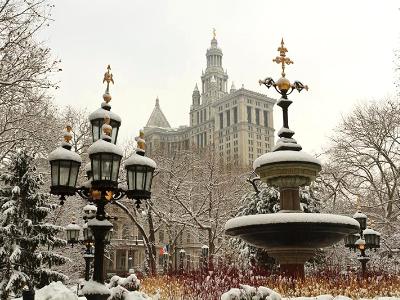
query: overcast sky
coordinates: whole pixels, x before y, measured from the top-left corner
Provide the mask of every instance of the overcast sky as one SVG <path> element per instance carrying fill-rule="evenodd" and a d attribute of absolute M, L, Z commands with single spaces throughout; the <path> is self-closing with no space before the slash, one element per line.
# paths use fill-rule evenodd
<path fill-rule="evenodd" d="M 287 79 L 301 81 L 311 87 L 308 92 L 294 93 L 290 96 L 294 102 L 289 111 L 289 125 L 296 133 L 295 137 L 307 152 L 317 152 L 328 143 L 327 137 L 345 114 L 357 103 L 375 99 L 379 100 L 395 93 L 394 50 L 399 48 L 400 14 L 398 1 L 265 1 L 215 1 L 210 0 L 194 1 L 137 1 L 70 0 L 57 2 L 52 16 L 55 20 L 44 37 L 56 57 L 62 60 L 62 71 L 58 77 L 61 87 L 54 96 L 58 104 L 86 107 L 90 112 L 100 107 L 105 86 L 102 81 L 107 64 L 111 64 L 115 85 L 111 87 L 112 101 L 112 110 L 122 117 L 121 139 L 135 136 L 146 123 L 154 106 L 156 97 L 159 96 L 161 108 L 172 126 L 188 125 L 192 91 L 196 83 L 200 83 L 200 75 L 206 64 L 205 53 L 210 44 L 213 26 L 217 31 L 217 40 L 223 52 L 223 65 L 228 71 L 230 86 L 232 79 L 238 89 L 243 83 L 246 88 L 276 98 L 276 93 L 258 85 L 258 80 L 270 76 L 278 80 L 280 73 L 279 66 L 272 62 L 282 36 L 289 51 L 287 55 L 295 62 L 286 69 Z M 274 107 L 274 123 L 277 130 L 282 126 L 280 107 Z"/>

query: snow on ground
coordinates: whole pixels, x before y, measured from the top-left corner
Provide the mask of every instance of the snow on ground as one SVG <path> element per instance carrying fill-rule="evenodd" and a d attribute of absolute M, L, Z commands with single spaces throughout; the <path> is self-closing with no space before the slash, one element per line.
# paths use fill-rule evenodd
<path fill-rule="evenodd" d="M 261 286 L 257 288 L 246 285 L 240 285 L 240 288 L 233 288 L 221 296 L 221 300 L 245 300 L 249 299 L 254 300 L 352 300 L 351 298 L 341 295 L 334 297 L 331 295 L 322 295 L 314 297 L 302 297 L 286 298 L 282 298 L 280 294 L 266 287 Z M 374 300 L 400 300 L 400 298 L 396 297 L 375 297 Z M 361 300 L 368 300 L 366 299 L 358 299 Z"/>

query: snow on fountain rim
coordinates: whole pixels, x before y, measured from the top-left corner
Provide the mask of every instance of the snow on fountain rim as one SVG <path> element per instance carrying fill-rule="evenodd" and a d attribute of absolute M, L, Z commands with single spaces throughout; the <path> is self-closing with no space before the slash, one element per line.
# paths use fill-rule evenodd
<path fill-rule="evenodd" d="M 302 151 L 285 150 L 281 151 L 270 152 L 266 153 L 257 158 L 253 163 L 253 170 L 263 165 L 281 162 L 303 162 L 312 163 L 316 164 L 321 165 L 321 163 L 318 159 L 307 153 Z"/>
<path fill-rule="evenodd" d="M 270 224 L 293 223 L 314 223 L 345 224 L 359 227 L 358 221 L 350 217 L 346 216 L 330 214 L 318 213 L 275 213 L 273 214 L 262 214 L 243 216 L 238 217 L 228 220 L 225 225 L 225 230 L 242 227 L 255 225 Z"/>

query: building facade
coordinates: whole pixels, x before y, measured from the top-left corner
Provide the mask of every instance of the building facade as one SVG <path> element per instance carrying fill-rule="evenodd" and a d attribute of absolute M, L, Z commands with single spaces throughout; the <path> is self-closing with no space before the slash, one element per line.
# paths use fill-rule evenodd
<path fill-rule="evenodd" d="M 211 41 L 211 46 L 206 53 L 207 66 L 201 77 L 201 91 L 196 83 L 192 96 L 192 103 L 190 107 L 190 115 L 189 126 L 181 126 L 177 128 L 172 128 L 160 107 L 159 98 L 156 99 L 156 104 L 144 129 L 146 138 L 146 150 L 149 156 L 157 150 L 170 152 L 190 149 L 191 147 L 202 148 L 212 146 L 218 154 L 223 165 L 230 166 L 247 166 L 252 164 L 253 160 L 262 154 L 270 151 L 274 144 L 273 105 L 277 101 L 262 94 L 242 88 L 236 89 L 233 81 L 228 92 L 228 75 L 222 66 L 223 53 L 215 37 Z"/>
<path fill-rule="evenodd" d="M 144 130 L 146 138 L 146 154 L 150 156 L 159 150 L 169 153 L 176 151 L 198 148 L 213 147 L 223 165 L 245 167 L 252 164 L 253 160 L 262 154 L 270 151 L 274 143 L 273 112 L 273 106 L 276 101 L 262 94 L 242 88 L 236 89 L 233 82 L 228 92 L 228 73 L 223 70 L 222 63 L 223 54 L 214 36 L 211 42 L 211 47 L 206 51 L 207 66 L 201 77 L 200 90 L 196 83 L 192 96 L 189 125 L 172 128 L 161 109 L 158 97 L 153 110 Z M 143 238 L 137 228 L 126 215 L 114 207 L 107 207 L 109 215 L 118 216 L 118 220 L 113 222 L 113 235 L 105 271 L 110 276 L 114 274 L 126 275 L 130 269 L 136 272 L 145 270 L 145 248 Z M 183 231 L 176 244 L 180 250 L 184 249 L 186 253 L 185 262 L 185 269 L 197 269 L 201 263 L 202 242 L 188 232 Z M 162 249 L 169 243 L 166 230 L 160 228 L 155 235 L 156 241 L 158 269 L 161 273 L 164 267 Z M 177 263 L 178 249 L 171 261 L 175 270 Z"/>

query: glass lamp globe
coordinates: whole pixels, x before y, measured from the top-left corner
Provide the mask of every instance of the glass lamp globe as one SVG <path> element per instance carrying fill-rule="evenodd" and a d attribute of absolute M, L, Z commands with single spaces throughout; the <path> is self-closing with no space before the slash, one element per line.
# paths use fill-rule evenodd
<path fill-rule="evenodd" d="M 360 225 L 360 229 L 363 230 L 365 230 L 367 226 L 366 225 L 367 220 L 367 216 L 361 212 L 360 211 L 356 212 L 353 216 L 353 218 L 357 220 L 358 221 Z"/>
<path fill-rule="evenodd" d="M 60 147 L 51 152 L 48 157 L 51 167 L 51 182 L 50 193 L 54 195 L 58 195 L 64 198 L 75 194 L 75 188 L 78 176 L 79 168 L 82 161 L 80 156 L 75 152 L 71 150 L 72 146 L 69 142 L 72 136 L 70 132 L 70 127 L 67 127 L 69 131 L 64 131 L 64 137 L 65 141 L 62 142 Z"/>
<path fill-rule="evenodd" d="M 92 187 L 97 190 L 109 191 L 118 187 L 118 178 L 120 163 L 123 155 L 122 150 L 112 143 L 110 137 L 104 134 L 103 135 L 103 139 L 98 140 L 89 147 L 88 151 L 91 162 L 93 179 L 91 183 Z"/>
<path fill-rule="evenodd" d="M 128 185 L 126 193 L 129 199 L 143 200 L 151 198 L 151 188 L 154 171 L 156 167 L 156 163 L 151 159 L 144 156 L 144 152 L 139 150 L 133 154 L 125 162 L 125 167 L 127 174 L 127 185 Z"/>
<path fill-rule="evenodd" d="M 67 242 L 71 244 L 73 244 L 78 243 L 79 239 L 79 236 L 81 227 L 74 222 L 72 222 L 72 223 L 66 226 L 65 229 L 67 237 Z"/>

